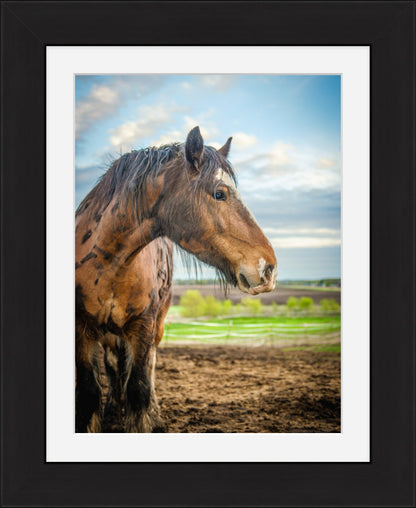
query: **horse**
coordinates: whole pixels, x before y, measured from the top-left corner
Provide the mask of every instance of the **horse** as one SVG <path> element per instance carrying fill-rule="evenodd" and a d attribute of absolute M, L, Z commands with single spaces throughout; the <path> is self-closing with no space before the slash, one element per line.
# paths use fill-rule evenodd
<path fill-rule="evenodd" d="M 105 363 L 110 387 L 106 407 L 117 399 L 124 415 L 123 432 L 161 432 L 166 430 L 155 392 L 156 351 L 164 333 L 164 321 L 172 300 L 173 245 L 202 262 L 215 268 L 224 284 L 237 287 L 243 292 L 253 295 L 274 290 L 277 272 L 277 263 L 274 250 L 236 189 L 236 175 L 228 159 L 232 137 L 219 150 L 205 145 L 198 126 L 188 133 L 185 142 L 131 151 L 115 161 L 81 203 L 76 211 L 75 256 L 76 341 L 76 397 L 75 432 L 101 433 L 109 408 L 104 407 L 100 377 L 100 353 L 105 352 Z"/>

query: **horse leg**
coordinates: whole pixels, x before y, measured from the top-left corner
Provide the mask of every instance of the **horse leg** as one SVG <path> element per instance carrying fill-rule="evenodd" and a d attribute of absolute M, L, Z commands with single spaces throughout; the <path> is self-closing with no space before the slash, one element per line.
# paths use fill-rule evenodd
<path fill-rule="evenodd" d="M 130 433 L 139 432 L 150 432 L 161 423 L 158 418 L 159 410 L 152 386 L 152 377 L 154 381 L 155 345 L 155 320 L 148 316 L 137 322 L 124 338 L 123 345 L 124 361 L 123 390 L 125 401 L 125 430 Z"/>
<path fill-rule="evenodd" d="M 150 399 L 151 397 L 150 412 L 153 423 L 153 432 L 167 432 L 167 426 L 161 417 L 161 413 L 156 394 L 155 385 L 157 352 L 157 348 L 163 336 L 164 330 L 164 321 L 170 305 L 171 299 L 171 292 L 168 292 L 166 296 L 166 300 L 160 308 L 156 321 L 156 327 L 155 340 L 149 355 L 148 372 L 150 383 L 151 392 Z"/>
<path fill-rule="evenodd" d="M 108 390 L 104 410 L 103 424 L 105 425 L 105 431 L 103 427 L 103 432 L 118 432 L 119 428 L 123 426 L 121 381 L 120 377 L 119 344 L 119 338 L 115 336 L 110 337 L 106 336 L 102 342 L 104 349 L 104 363 L 108 386 Z"/>
<path fill-rule="evenodd" d="M 148 411 L 152 422 L 153 427 L 152 432 L 167 432 L 167 426 L 163 420 L 160 413 L 160 407 L 157 399 L 155 387 L 155 376 L 157 353 L 157 347 L 155 343 L 151 349 L 149 354 L 148 371 L 148 375 L 150 383 L 150 402 Z"/>
<path fill-rule="evenodd" d="M 101 396 L 102 390 L 100 382 L 100 370 L 99 361 L 100 345 L 97 340 L 89 338 L 84 335 L 77 335 L 76 344 L 76 423 L 75 421 L 76 432 L 80 433 L 85 432 L 96 433 L 101 431 Z"/>
<path fill-rule="evenodd" d="M 126 417 L 125 424 L 126 432 L 166 432 L 166 427 L 160 415 L 160 408 L 156 397 L 155 386 L 156 351 L 164 330 L 164 322 L 170 303 L 171 294 L 169 291 L 164 298 L 164 304 L 160 307 L 155 316 L 144 316 L 140 321 L 136 321 L 123 341 L 125 354 L 124 365 L 123 391 L 126 403 L 125 408 Z"/>
<path fill-rule="evenodd" d="M 164 321 L 169 305 L 162 307 L 159 311 L 153 326 L 148 323 L 135 330 L 135 339 L 129 342 L 131 354 L 131 365 L 130 374 L 126 382 L 126 432 L 165 432 L 167 428 L 160 415 L 160 408 L 157 400 L 155 388 L 155 376 L 157 347 L 163 335 L 164 327 Z"/>
<path fill-rule="evenodd" d="M 148 349 L 144 351 L 135 341 L 125 341 L 124 347 L 125 355 L 125 377 L 123 389 L 125 397 L 125 430 L 129 433 L 136 433 L 151 432 L 153 427 L 149 413 L 150 399 L 151 392 L 147 366 L 149 358 L 149 353 Z"/>

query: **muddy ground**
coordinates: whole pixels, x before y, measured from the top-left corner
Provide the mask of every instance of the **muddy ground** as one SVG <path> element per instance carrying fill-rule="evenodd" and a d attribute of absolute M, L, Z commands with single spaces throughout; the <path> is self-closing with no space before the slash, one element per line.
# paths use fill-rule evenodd
<path fill-rule="evenodd" d="M 159 348 L 157 367 L 157 393 L 163 417 L 168 426 L 168 432 L 183 433 L 231 432 L 274 433 L 340 432 L 340 355 L 335 353 L 312 351 L 286 351 L 276 347 L 214 346 L 171 346 Z"/>
<path fill-rule="evenodd" d="M 294 296 L 298 298 L 304 296 L 312 298 L 315 304 L 318 304 L 321 299 L 333 299 L 339 303 L 341 299 L 341 293 L 338 289 L 322 291 L 311 289 L 299 289 L 287 287 L 278 287 L 272 292 L 260 294 L 254 298 L 261 300 L 263 304 L 268 305 L 275 301 L 278 305 L 285 304 L 290 296 Z M 228 298 L 234 303 L 240 302 L 246 295 L 236 288 L 231 288 L 225 298 L 224 292 L 219 285 L 208 284 L 206 285 L 173 285 L 173 305 L 178 305 L 181 296 L 188 290 L 198 290 L 204 297 L 208 295 L 213 295 L 218 299 L 223 299 Z"/>

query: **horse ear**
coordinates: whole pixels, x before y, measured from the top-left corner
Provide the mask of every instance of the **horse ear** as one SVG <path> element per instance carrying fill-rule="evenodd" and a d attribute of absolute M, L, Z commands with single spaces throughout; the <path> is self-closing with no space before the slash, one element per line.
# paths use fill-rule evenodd
<path fill-rule="evenodd" d="M 227 141 L 218 151 L 218 152 L 226 158 L 227 158 L 228 154 L 230 150 L 231 140 L 232 142 L 232 137 L 229 137 Z"/>
<path fill-rule="evenodd" d="M 186 158 L 191 165 L 197 170 L 199 169 L 202 163 L 204 148 L 204 144 L 203 139 L 198 126 L 196 126 L 189 132 L 186 141 L 185 146 L 185 150 Z"/>

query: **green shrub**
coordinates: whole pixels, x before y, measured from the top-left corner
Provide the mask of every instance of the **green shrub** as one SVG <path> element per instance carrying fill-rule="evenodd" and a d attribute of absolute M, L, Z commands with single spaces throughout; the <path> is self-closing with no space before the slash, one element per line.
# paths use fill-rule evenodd
<path fill-rule="evenodd" d="M 209 295 L 205 297 L 205 315 L 214 317 L 219 316 L 222 312 L 222 303 L 215 298 L 214 296 L 210 295 Z"/>
<path fill-rule="evenodd" d="M 222 314 L 225 315 L 229 314 L 230 313 L 232 308 L 232 304 L 231 300 L 226 300 L 222 302 Z"/>
<path fill-rule="evenodd" d="M 312 298 L 308 297 L 301 297 L 299 301 L 299 308 L 304 311 L 312 310 L 314 305 L 313 300 Z"/>
<path fill-rule="evenodd" d="M 336 300 L 332 299 L 330 300 L 331 304 L 331 311 L 335 311 L 339 312 L 341 307 L 340 306 L 340 305 Z"/>
<path fill-rule="evenodd" d="M 289 310 L 293 310 L 297 309 L 299 303 L 297 298 L 293 296 L 290 296 L 287 301 L 286 303 L 287 307 Z"/>
<path fill-rule="evenodd" d="M 321 299 L 319 303 L 320 310 L 323 312 L 328 312 L 330 309 L 330 303 L 329 299 Z"/>
<path fill-rule="evenodd" d="M 260 313 L 263 309 L 263 306 L 260 299 L 253 299 L 248 297 L 242 299 L 241 302 L 245 309 L 252 314 L 256 315 Z"/>
<path fill-rule="evenodd" d="M 340 308 L 340 306 L 336 300 L 332 299 L 322 299 L 319 303 L 321 311 L 324 312 L 339 312 Z"/>
<path fill-rule="evenodd" d="M 240 303 L 237 304 L 232 306 L 231 308 L 232 314 L 233 314 L 237 315 L 242 314 L 244 309 L 242 304 Z"/>
<path fill-rule="evenodd" d="M 184 317 L 190 317 L 194 318 L 204 316 L 216 317 L 221 315 L 225 315 L 233 313 L 242 312 L 241 306 L 234 306 L 230 300 L 221 301 L 216 299 L 213 295 L 209 295 L 204 298 L 198 290 L 189 290 L 181 296 L 179 304 L 181 309 L 181 315 Z"/>
<path fill-rule="evenodd" d="M 185 317 L 195 317 L 204 316 L 206 309 L 206 303 L 204 299 L 198 290 L 189 290 L 181 296 L 180 301 L 180 305 L 182 308 L 181 315 Z"/>

